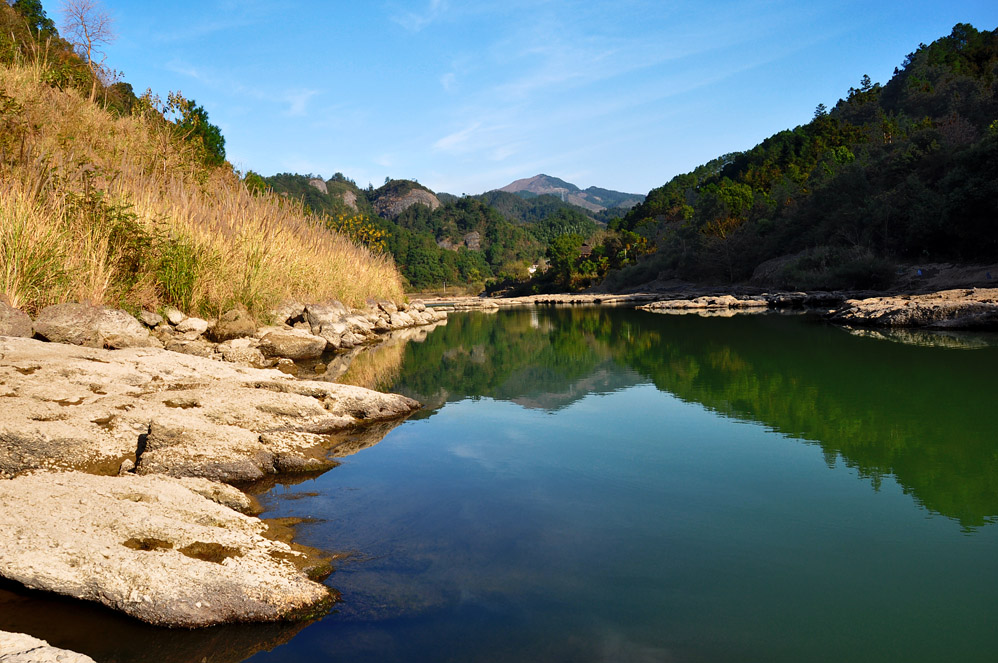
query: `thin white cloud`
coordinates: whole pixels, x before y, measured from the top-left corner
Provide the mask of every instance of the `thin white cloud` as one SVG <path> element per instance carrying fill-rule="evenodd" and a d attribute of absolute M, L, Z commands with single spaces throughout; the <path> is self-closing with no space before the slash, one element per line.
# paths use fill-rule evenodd
<path fill-rule="evenodd" d="M 390 16 L 391 20 L 411 32 L 419 32 L 443 16 L 447 9 L 447 0 L 430 0 L 428 6 L 422 11 L 412 11 L 400 9 L 395 13 Z"/>
<path fill-rule="evenodd" d="M 444 90 L 450 92 L 454 87 L 456 83 L 456 75 L 453 71 L 445 74 L 440 77 L 440 83 Z"/>
<path fill-rule="evenodd" d="M 285 101 L 290 105 L 284 115 L 294 117 L 298 117 L 306 115 L 306 107 L 310 99 L 318 93 L 318 90 L 298 90 L 296 91 L 291 91 L 285 94 Z"/>
<path fill-rule="evenodd" d="M 472 139 L 482 126 L 482 122 L 476 122 L 465 128 L 443 137 L 433 143 L 433 150 L 454 153 L 460 153 L 468 151 L 472 145 Z"/>

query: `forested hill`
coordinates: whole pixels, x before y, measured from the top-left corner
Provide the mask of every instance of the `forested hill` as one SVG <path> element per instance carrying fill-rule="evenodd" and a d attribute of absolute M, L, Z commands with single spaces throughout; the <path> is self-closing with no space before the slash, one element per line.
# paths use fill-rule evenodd
<path fill-rule="evenodd" d="M 609 287 L 667 276 L 714 282 L 739 282 L 754 278 L 764 284 L 800 288 L 876 287 L 888 284 L 898 263 L 937 262 L 994 262 L 998 255 L 998 30 L 980 31 L 967 24 L 957 24 L 950 35 L 918 48 L 906 57 L 887 84 L 874 83 L 867 76 L 830 110 L 819 104 L 811 122 L 776 134 L 746 152 L 724 155 L 651 191 L 643 203 L 633 208 L 616 228 L 635 231 L 657 244 L 657 254 L 610 277 Z"/>
<path fill-rule="evenodd" d="M 327 181 L 317 177 L 284 173 L 265 178 L 251 172 L 243 178 L 251 190 L 271 190 L 292 200 L 301 201 L 305 207 L 321 216 L 330 228 L 347 233 L 372 248 L 391 254 L 412 290 L 421 290 L 447 285 L 465 285 L 477 292 L 489 283 L 526 280 L 533 265 L 543 261 L 548 246 L 556 236 L 574 233 L 588 238 L 601 228 L 587 211 L 548 195 L 536 196 L 528 200 L 511 193 L 492 192 L 478 196 L 456 196 L 434 193 L 414 180 L 387 180 L 383 186 L 362 188 L 339 172 Z"/>

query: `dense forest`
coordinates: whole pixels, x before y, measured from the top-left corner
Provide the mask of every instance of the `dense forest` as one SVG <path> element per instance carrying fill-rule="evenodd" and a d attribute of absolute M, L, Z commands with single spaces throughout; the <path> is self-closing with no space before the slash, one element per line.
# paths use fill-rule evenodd
<path fill-rule="evenodd" d="M 956 24 L 951 34 L 909 54 L 885 86 L 866 77 L 830 110 L 819 104 L 810 123 L 774 135 L 748 151 L 724 155 L 649 192 L 647 199 L 610 228 L 635 232 L 655 245 L 656 252 L 639 263 L 609 276 L 606 286 L 614 288 L 667 276 L 717 284 L 752 280 L 765 285 L 798 288 L 884 287 L 892 280 L 897 265 L 947 261 L 970 263 L 998 260 L 998 35 L 998 31 L 980 31 L 967 24 Z"/>
<path fill-rule="evenodd" d="M 284 173 L 265 178 L 250 171 L 243 179 L 252 190 L 274 191 L 320 215 L 329 227 L 346 233 L 370 247 L 391 254 L 412 290 L 459 286 L 475 292 L 507 288 L 562 289 L 570 285 L 555 278 L 556 272 L 545 269 L 550 264 L 562 267 L 558 273 L 564 277 L 566 261 L 574 265 L 589 237 L 598 246 L 595 267 L 574 276 L 576 285 L 582 279 L 595 283 L 610 269 L 610 261 L 598 262 L 604 244 L 622 235 L 641 239 L 625 229 L 609 232 L 597 218 L 616 218 L 627 211 L 622 207 L 596 214 L 562 201 L 558 196 L 494 191 L 479 195 L 459 197 L 443 193 L 435 194 L 414 180 L 388 180 L 380 187 L 362 188 L 339 172 L 327 181 L 315 176 Z M 531 279 L 531 268 L 539 266 L 544 278 Z M 627 258 L 620 258 L 611 263 L 618 268 Z"/>

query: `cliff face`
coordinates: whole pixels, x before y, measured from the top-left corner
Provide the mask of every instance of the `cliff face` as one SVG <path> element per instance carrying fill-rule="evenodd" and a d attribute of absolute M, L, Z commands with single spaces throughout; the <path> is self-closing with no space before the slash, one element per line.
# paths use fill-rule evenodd
<path fill-rule="evenodd" d="M 404 193 L 389 193 L 379 196 L 373 203 L 375 209 L 381 217 L 395 218 L 411 205 L 419 204 L 427 205 L 432 211 L 439 208 L 441 204 L 438 198 L 428 190 L 414 188 Z"/>

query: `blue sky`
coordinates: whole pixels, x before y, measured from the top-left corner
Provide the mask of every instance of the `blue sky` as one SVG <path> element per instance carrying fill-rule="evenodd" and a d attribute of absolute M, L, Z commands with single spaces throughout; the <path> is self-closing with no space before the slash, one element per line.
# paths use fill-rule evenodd
<path fill-rule="evenodd" d="M 362 185 L 380 185 L 386 177 L 416 179 L 437 192 L 478 193 L 542 172 L 579 184 L 642 193 L 721 154 L 749 148 L 771 133 L 809 121 L 819 101 L 830 107 L 866 74 L 883 83 L 918 44 L 946 35 L 957 21 L 990 30 L 998 26 L 998 2 L 969 0 L 888 2 L 751 0 L 735 2 L 617 0 L 613 2 L 535 1 L 373 0 L 292 2 L 248 0 L 170 1 L 104 0 L 119 37 L 107 50 L 108 62 L 139 92 L 148 87 L 164 98 L 173 89 L 202 104 L 226 137 L 227 156 L 237 169 L 269 175 L 280 172 L 315 173 L 328 178 L 338 170 Z M 47 13 L 59 24 L 58 2 L 45 1 Z"/>

